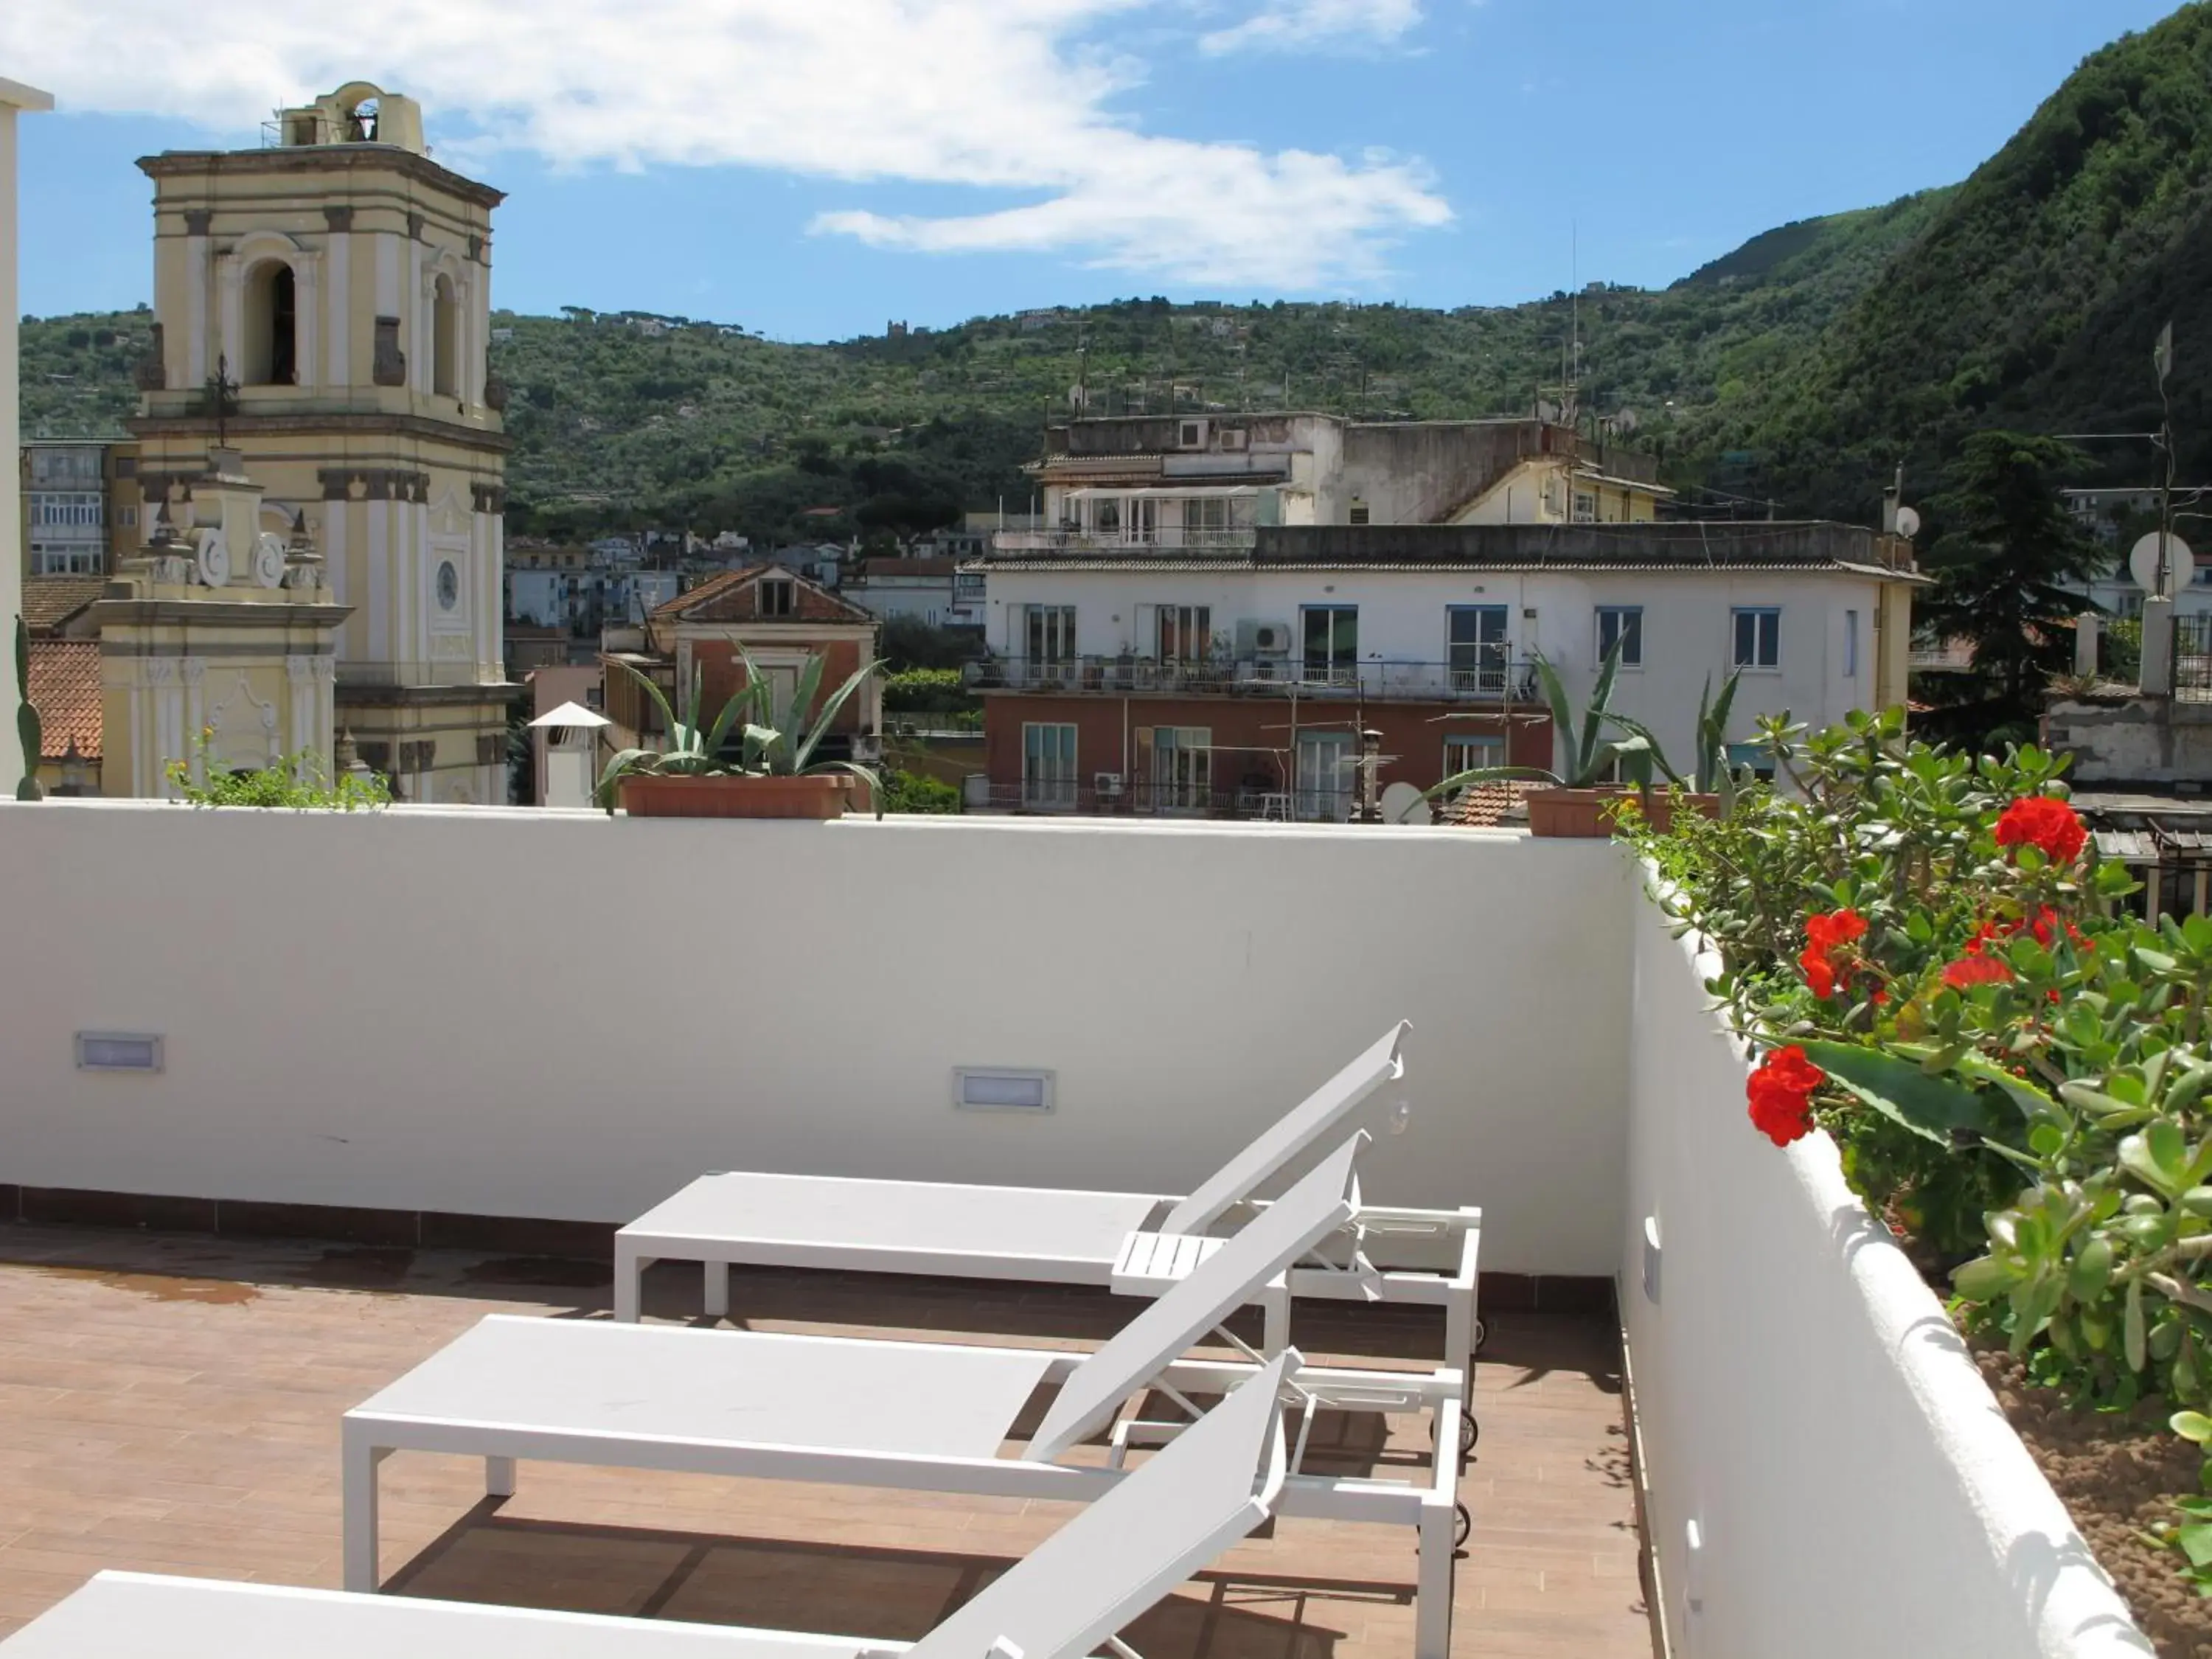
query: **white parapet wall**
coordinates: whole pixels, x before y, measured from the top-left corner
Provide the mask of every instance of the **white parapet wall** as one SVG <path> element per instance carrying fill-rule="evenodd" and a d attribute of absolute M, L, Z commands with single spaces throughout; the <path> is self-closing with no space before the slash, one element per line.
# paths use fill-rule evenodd
<path fill-rule="evenodd" d="M 1719 964 L 1670 935 L 1656 906 L 1636 905 L 1629 1170 L 1621 1286 L 1665 1620 L 1675 1654 L 1689 1659 L 1864 1659 L 1872 1655 L 1975 1656 L 1977 1659 L 2109 1659 L 2151 1652 L 1973 1365 L 1950 1319 L 1911 1265 L 1843 1182 L 1836 1146 L 1823 1133 L 1777 1150 L 1747 1120 L 1745 1054 L 1710 1011 L 1703 984 Z"/>
<path fill-rule="evenodd" d="M 1413 1121 L 1398 1138 L 1381 1124 L 1364 1184 L 1376 1202 L 1486 1207 L 1486 1269 L 1610 1277 L 1618 1267 L 1633 879 L 1615 848 L 1462 830 L 919 818 L 815 823 L 614 820 L 595 813 L 418 808 L 349 815 L 94 801 L 0 804 L 0 918 L 18 945 L 0 1012 L 0 1182 L 32 1187 L 597 1221 L 627 1220 L 702 1170 L 738 1168 L 1180 1192 L 1388 1027 L 1407 1017 Z M 1049 1115 L 953 1109 L 955 1066 L 1044 1067 L 1055 1074 Z M 156 1076 L 78 1070 L 73 1038 L 84 1030 L 160 1035 L 165 1068 Z"/>

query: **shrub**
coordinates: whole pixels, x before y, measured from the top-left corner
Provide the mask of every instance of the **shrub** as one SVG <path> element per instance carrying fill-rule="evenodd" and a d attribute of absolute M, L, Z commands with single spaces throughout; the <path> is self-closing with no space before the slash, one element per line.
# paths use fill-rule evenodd
<path fill-rule="evenodd" d="M 888 769 L 883 775 L 882 810 L 887 813 L 931 814 L 951 814 L 961 811 L 961 791 L 951 783 L 925 775 Z"/>

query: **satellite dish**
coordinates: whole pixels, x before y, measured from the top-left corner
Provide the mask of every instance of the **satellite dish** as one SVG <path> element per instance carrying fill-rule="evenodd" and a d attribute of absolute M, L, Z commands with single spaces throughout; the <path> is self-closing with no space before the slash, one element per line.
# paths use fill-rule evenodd
<path fill-rule="evenodd" d="M 1917 510 L 1908 506 L 1900 506 L 1897 510 L 1895 517 L 1895 532 L 1909 540 L 1917 535 L 1922 525 L 1921 518 Z"/>
<path fill-rule="evenodd" d="M 1401 781 L 1391 783 L 1382 791 L 1379 804 L 1382 818 L 1386 823 L 1399 824 L 1413 823 L 1427 824 L 1434 820 L 1426 796 L 1418 786 Z"/>
<path fill-rule="evenodd" d="M 2152 531 L 2141 538 L 2131 549 L 2128 560 L 2130 574 L 2146 594 L 2172 599 L 2193 578 L 2195 565 L 2191 550 L 2180 537 L 2166 532 L 2166 581 L 2161 587 L 2158 582 L 2160 532 Z"/>

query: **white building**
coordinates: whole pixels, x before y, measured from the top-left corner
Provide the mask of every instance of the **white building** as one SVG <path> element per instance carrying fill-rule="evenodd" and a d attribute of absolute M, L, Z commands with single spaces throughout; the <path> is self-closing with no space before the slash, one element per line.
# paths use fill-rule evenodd
<path fill-rule="evenodd" d="M 983 568 L 946 557 L 882 557 L 860 560 L 855 577 L 848 580 L 842 590 L 846 597 L 881 618 L 909 617 L 933 628 L 966 628 L 980 629 L 984 627 L 986 574 Z"/>
<path fill-rule="evenodd" d="M 1914 572 L 1909 544 L 1856 526 L 1797 524 L 1263 529 L 1251 553 L 1168 551 L 1000 553 L 988 561 L 988 642 L 994 656 L 972 676 L 985 690 L 994 799 L 1079 811 L 1101 774 L 1120 777 L 1123 799 L 1157 786 L 1174 810 L 1240 810 L 1231 792 L 1292 796 L 1303 816 L 1341 816 L 1354 731 L 1377 729 L 1394 759 L 1384 777 L 1425 787 L 1470 765 L 1551 763 L 1550 716 L 1532 667 L 1539 657 L 1553 665 L 1579 708 L 1616 641 L 1623 659 L 1613 708 L 1650 726 L 1678 769 L 1695 763 L 1695 717 L 1704 690 L 1741 669 L 1730 737 L 1747 740 L 1758 715 L 1787 714 L 1817 726 L 1904 702 Z"/>

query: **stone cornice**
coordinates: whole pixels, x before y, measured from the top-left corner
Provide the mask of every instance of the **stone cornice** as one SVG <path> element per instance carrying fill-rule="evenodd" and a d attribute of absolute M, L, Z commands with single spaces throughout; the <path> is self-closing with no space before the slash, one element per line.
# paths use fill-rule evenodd
<path fill-rule="evenodd" d="M 371 143 L 343 143 L 235 151 L 168 151 L 139 159 L 137 165 L 146 175 L 157 180 L 222 174 L 307 174 L 360 169 L 395 171 L 489 211 L 505 200 L 505 192 L 460 175 L 411 150 Z"/>
<path fill-rule="evenodd" d="M 295 414 L 233 414 L 222 423 L 227 434 L 248 436 L 337 433 L 376 435 L 405 435 L 502 455 L 513 451 L 514 441 L 507 434 L 410 414 L 373 412 L 300 413 Z M 138 415 L 126 418 L 125 427 L 137 438 L 212 437 L 217 428 L 213 416 L 195 415 L 161 416 Z"/>

